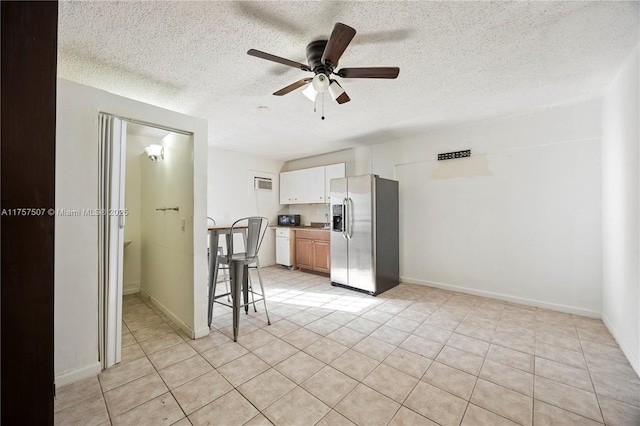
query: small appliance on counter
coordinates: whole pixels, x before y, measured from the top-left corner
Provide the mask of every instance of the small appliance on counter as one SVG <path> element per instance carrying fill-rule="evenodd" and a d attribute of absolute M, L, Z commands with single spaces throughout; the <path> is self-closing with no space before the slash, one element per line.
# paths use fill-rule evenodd
<path fill-rule="evenodd" d="M 300 226 L 301 222 L 300 215 L 298 214 L 294 214 L 292 215 L 278 215 L 277 218 L 278 222 L 278 226 Z"/>

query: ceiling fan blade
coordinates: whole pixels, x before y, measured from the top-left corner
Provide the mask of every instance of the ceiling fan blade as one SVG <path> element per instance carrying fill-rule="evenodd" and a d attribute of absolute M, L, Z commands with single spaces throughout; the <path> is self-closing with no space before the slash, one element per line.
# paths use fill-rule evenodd
<path fill-rule="evenodd" d="M 307 84 L 308 82 L 312 80 L 312 78 L 305 78 L 303 79 L 298 81 L 280 90 L 273 93 L 273 95 L 280 96 L 284 95 L 294 90 Z"/>
<path fill-rule="evenodd" d="M 340 58 L 347 47 L 355 35 L 356 34 L 356 30 L 342 23 L 336 23 L 323 53 L 321 61 L 323 65 L 328 63 L 332 67 L 337 65 Z"/>
<path fill-rule="evenodd" d="M 336 98 L 336 102 L 339 104 L 342 104 L 350 101 L 350 99 L 348 95 L 347 96 L 346 91 Z"/>
<path fill-rule="evenodd" d="M 249 55 L 263 59 L 272 61 L 278 63 L 307 71 L 311 71 L 310 66 L 297 62 L 280 57 L 264 52 L 253 49 L 246 51 Z"/>
<path fill-rule="evenodd" d="M 344 78 L 370 78 L 393 79 L 397 78 L 399 71 L 399 67 L 366 67 L 362 68 L 344 68 L 338 71 L 337 75 Z"/>

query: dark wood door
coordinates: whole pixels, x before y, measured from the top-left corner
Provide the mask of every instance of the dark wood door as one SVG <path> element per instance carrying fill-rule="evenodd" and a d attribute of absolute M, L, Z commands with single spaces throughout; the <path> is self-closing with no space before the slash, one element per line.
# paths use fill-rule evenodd
<path fill-rule="evenodd" d="M 37 2 L 3 1 L 0 5 L 1 25 L 1 132 L 0 142 L 1 218 L 1 346 L 0 359 L 1 379 L 0 383 L 1 423 L 8 425 L 42 425 L 53 424 L 54 367 L 54 215 L 48 210 L 55 208 L 55 134 L 56 110 L 57 1 Z"/>

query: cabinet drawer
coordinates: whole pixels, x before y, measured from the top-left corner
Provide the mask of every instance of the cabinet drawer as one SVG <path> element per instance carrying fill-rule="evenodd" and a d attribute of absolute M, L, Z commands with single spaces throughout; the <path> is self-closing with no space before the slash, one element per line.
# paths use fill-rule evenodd
<path fill-rule="evenodd" d="M 292 236 L 291 234 L 291 230 L 287 228 L 276 228 L 276 237 L 288 237 Z"/>
<path fill-rule="evenodd" d="M 326 241 L 330 241 L 330 230 L 300 229 L 296 230 L 296 238 L 303 238 L 313 240 Z"/>

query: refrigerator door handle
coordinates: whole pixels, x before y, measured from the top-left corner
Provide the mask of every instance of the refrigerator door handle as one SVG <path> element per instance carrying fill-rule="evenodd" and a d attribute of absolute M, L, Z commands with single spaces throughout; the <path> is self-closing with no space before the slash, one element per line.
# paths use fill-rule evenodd
<path fill-rule="evenodd" d="M 351 214 L 349 214 L 347 224 L 348 224 L 347 239 L 351 240 L 353 233 L 353 225 L 352 221 Z M 347 199 L 347 204 L 349 207 L 349 211 L 353 210 L 353 201 L 349 196 Z"/>
<path fill-rule="evenodd" d="M 347 240 L 347 223 L 348 225 L 347 218 L 347 205 L 348 199 L 345 197 L 342 202 L 342 235 L 345 240 Z"/>

